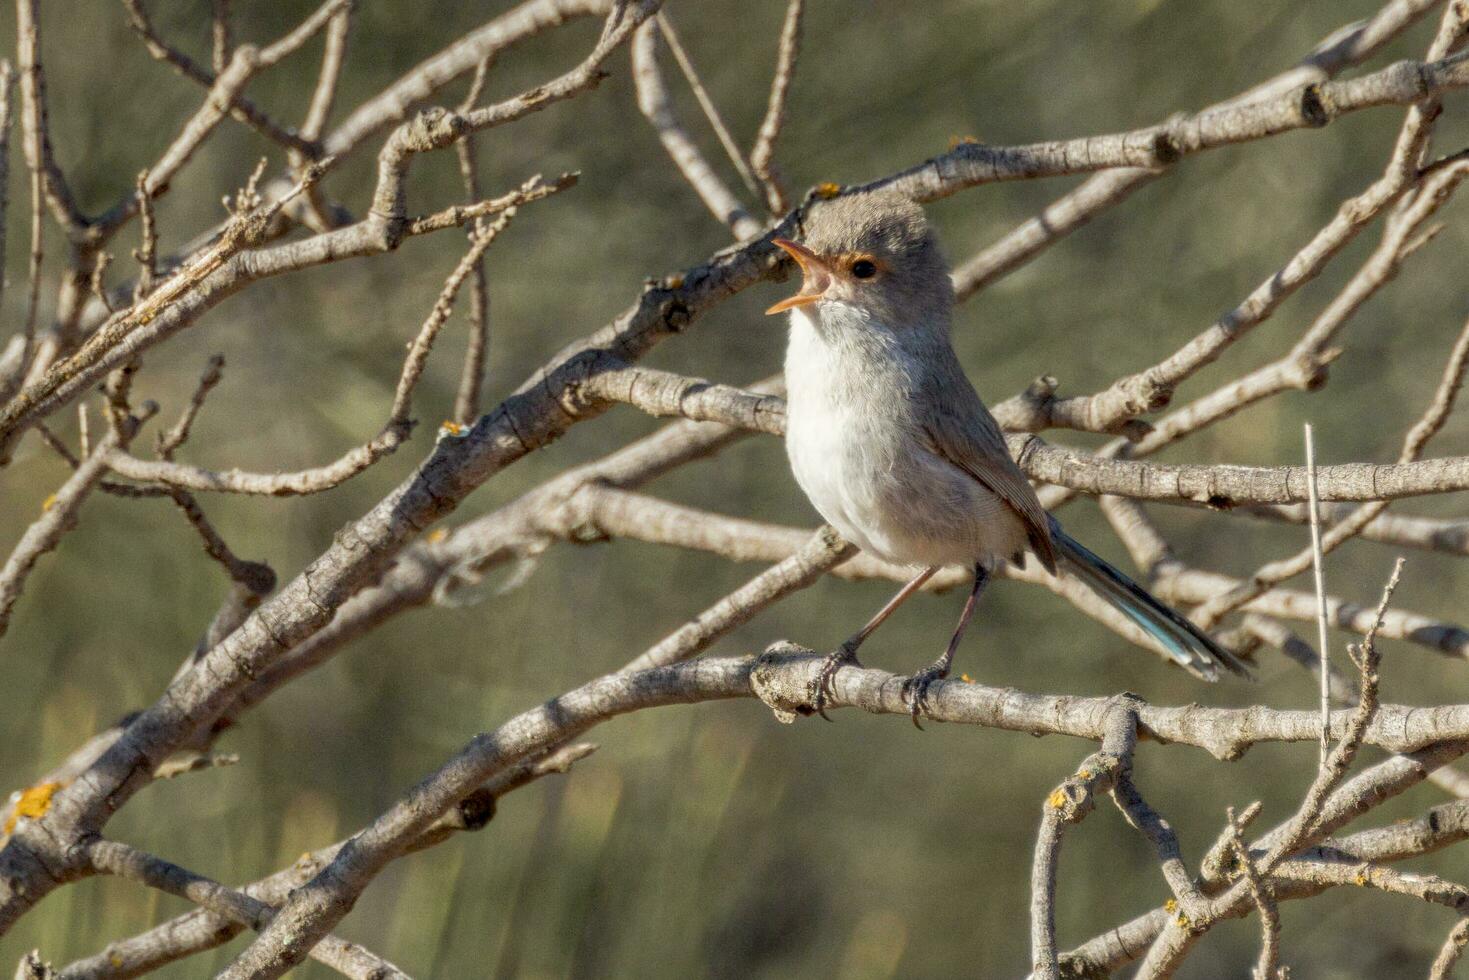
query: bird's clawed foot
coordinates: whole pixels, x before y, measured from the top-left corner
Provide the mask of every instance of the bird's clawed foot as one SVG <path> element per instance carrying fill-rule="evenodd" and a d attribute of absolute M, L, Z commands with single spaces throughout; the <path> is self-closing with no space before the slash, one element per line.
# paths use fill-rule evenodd
<path fill-rule="evenodd" d="M 837 671 L 844 666 L 860 666 L 857 656 L 857 644 L 849 640 L 825 658 L 816 678 L 812 682 L 808 693 L 812 705 L 817 713 L 825 720 L 831 720 L 825 713 L 824 708 L 833 695 L 832 682 Z"/>
<path fill-rule="evenodd" d="M 911 718 L 915 726 L 921 730 L 920 716 L 928 711 L 928 689 L 934 681 L 944 679 L 949 673 L 948 657 L 940 660 L 917 671 L 903 682 L 902 695 L 909 704 Z"/>

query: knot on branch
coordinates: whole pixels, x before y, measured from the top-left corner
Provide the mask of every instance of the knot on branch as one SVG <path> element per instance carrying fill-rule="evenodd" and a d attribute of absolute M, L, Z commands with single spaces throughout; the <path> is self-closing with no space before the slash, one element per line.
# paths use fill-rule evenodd
<path fill-rule="evenodd" d="M 1311 84 L 1302 89 L 1299 104 L 1299 111 L 1302 118 L 1308 125 L 1314 128 L 1323 127 L 1329 123 L 1331 118 L 1331 113 L 1325 101 L 1325 92 L 1319 84 Z"/>
<path fill-rule="evenodd" d="M 393 133 L 384 149 L 385 153 L 391 152 L 400 157 L 409 153 L 427 152 L 448 147 L 464 135 L 468 127 L 464 116 L 442 107 L 430 107 L 419 112 L 408 122 Z"/>
<path fill-rule="evenodd" d="M 1329 348 L 1325 350 L 1313 352 L 1299 358 L 1293 362 L 1290 372 L 1290 383 L 1298 389 L 1306 391 L 1315 391 L 1324 386 L 1329 378 L 1329 366 L 1342 352 L 1342 348 Z"/>
<path fill-rule="evenodd" d="M 1171 126 L 1160 129 L 1152 138 L 1151 153 L 1156 169 L 1166 168 L 1179 160 L 1183 155 L 1183 151 L 1179 141 L 1174 135 Z"/>
<path fill-rule="evenodd" d="M 1122 759 L 1105 752 L 1097 752 L 1085 759 L 1074 774 L 1057 786 L 1047 798 L 1045 806 L 1048 810 L 1055 811 L 1055 818 L 1065 823 L 1072 824 L 1079 822 L 1094 809 L 1096 795 L 1111 788 L 1123 763 Z"/>
<path fill-rule="evenodd" d="M 822 659 L 817 653 L 786 641 L 777 641 L 769 646 L 759 657 L 750 674 L 751 687 L 756 696 L 771 709 L 778 721 L 785 724 L 793 723 L 798 715 L 810 715 L 812 711 L 810 700 L 810 682 Z"/>

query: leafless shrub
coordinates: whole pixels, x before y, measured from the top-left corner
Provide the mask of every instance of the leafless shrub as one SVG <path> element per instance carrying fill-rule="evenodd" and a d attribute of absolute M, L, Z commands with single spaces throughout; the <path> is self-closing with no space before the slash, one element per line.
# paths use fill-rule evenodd
<path fill-rule="evenodd" d="M 172 498 L 228 579 L 227 599 L 158 700 L 18 789 L 6 808 L 0 857 L 0 934 L 55 890 L 87 876 L 114 875 L 190 900 L 198 909 L 55 971 L 31 955 L 19 976 L 130 977 L 217 946 L 245 929 L 260 933 L 221 976 L 276 977 L 310 956 L 353 978 L 404 975 L 380 956 L 331 932 L 389 863 L 486 823 L 500 795 L 582 759 L 593 747 L 576 740 L 609 717 L 667 704 L 758 697 L 786 722 L 810 713 L 806 693 L 821 658 L 806 648 L 775 642 L 759 657 L 698 657 L 718 638 L 823 575 L 903 579 L 906 572 L 859 554 L 829 531 L 777 526 L 691 509 L 640 492 L 652 480 L 754 433 L 783 433 L 779 381 L 744 389 L 644 367 L 639 360 L 729 296 L 789 271 L 771 237 L 794 233 L 806 212 L 848 188 L 819 187 L 793 209 L 775 158 L 800 47 L 803 3 L 792 0 L 775 53 L 768 113 L 750 152 L 731 136 L 657 0 L 529 0 L 456 40 L 331 125 L 355 3 L 329 0 L 285 36 L 263 47 L 235 43 L 228 2 L 213 3 L 211 63 L 197 62 L 156 31 L 141 0 L 123 1 L 141 43 L 199 90 L 200 106 L 154 164 L 99 215 L 83 212 L 51 147 L 38 0 L 18 0 L 18 69 L 0 72 L 0 162 L 7 160 L 15 95 L 31 192 L 27 315 L 0 356 L 0 459 L 30 434 L 64 458 L 71 470 L 0 570 L 0 634 L 37 561 L 60 545 L 93 493 Z M 1019 693 L 956 680 L 936 684 L 929 696 L 934 720 L 1088 739 L 1101 744 L 1043 803 L 1033 876 L 1032 965 L 1037 977 L 1105 975 L 1138 960 L 1142 977 L 1170 976 L 1216 923 L 1256 913 L 1264 927 L 1257 976 L 1274 977 L 1291 956 L 1278 905 L 1352 883 L 1445 906 L 1456 915 L 1432 975 L 1447 976 L 1465 945 L 1469 890 L 1439 877 L 1391 867 L 1465 838 L 1465 778 L 1445 767 L 1469 751 L 1469 705 L 1441 704 L 1428 711 L 1379 701 L 1380 638 L 1469 655 L 1469 631 L 1388 605 L 1398 566 L 1376 610 L 1280 586 L 1312 565 L 1311 548 L 1237 579 L 1177 558 L 1143 507 L 1156 502 L 1233 508 L 1258 520 L 1305 522 L 1307 499 L 1325 501 L 1322 555 L 1355 536 L 1463 554 L 1433 521 L 1385 513 L 1394 499 L 1469 490 L 1469 457 L 1420 458 L 1454 406 L 1469 355 L 1469 324 L 1445 353 L 1445 370 L 1396 462 L 1272 468 L 1147 463 L 1146 456 L 1279 394 L 1322 385 L 1343 324 L 1436 234 L 1435 217 L 1469 173 L 1469 156 L 1433 149 L 1442 99 L 1469 85 L 1469 3 L 1391 0 L 1374 17 L 1336 33 L 1292 69 L 1226 101 L 1136 130 L 1014 147 L 960 142 L 949 152 L 871 181 L 931 201 L 995 181 L 1092 174 L 1034 218 L 957 267 L 955 285 L 966 299 L 1196 153 L 1327 124 L 1350 112 L 1403 110 L 1399 136 L 1378 177 L 1240 303 L 1178 350 L 1092 394 L 1062 396 L 1048 377 L 997 406 L 1016 457 L 1054 507 L 1093 494 L 1157 592 L 1211 626 L 1244 615 L 1224 636 L 1245 655 L 1274 646 L 1318 670 L 1346 706 L 1333 711 L 1152 706 L 1132 697 L 1095 699 Z M 110 818 L 153 781 L 232 761 L 212 751 L 222 728 L 387 620 L 487 574 L 588 534 L 669 544 L 772 566 L 616 670 L 481 733 L 365 828 L 260 881 L 230 887 L 104 835 Z M 287 474 L 207 469 L 178 459 L 224 365 L 212 360 L 184 414 L 156 435 L 151 459 L 135 450 L 157 407 L 132 395 L 136 367 L 164 342 L 178 343 L 220 301 L 279 275 L 392 251 L 409 237 L 468 228 L 469 246 L 409 349 L 381 432 L 333 461 Z M 735 243 L 676 276 L 649 282 L 620 316 L 557 353 L 498 406 L 479 412 L 489 318 L 480 259 L 512 221 L 534 221 L 536 201 L 569 188 L 577 177 L 528 175 L 518 186 L 487 195 L 475 161 L 474 136 L 593 91 L 627 47 L 641 108 L 678 169 Z M 412 474 L 279 589 L 271 568 L 235 557 L 198 502 L 207 493 L 309 495 L 344 484 L 397 451 L 416 433 L 411 397 L 440 330 L 467 283 L 474 329 L 455 409 Z M 1178 836 L 1132 778 L 1132 757 L 1140 741 L 1199 747 L 1224 763 L 1262 742 L 1320 742 L 1330 748 L 1295 814 L 1251 840 L 1257 806 L 1229 812 L 1199 868 L 1186 865 Z M 1067 953 L 1056 942 L 1057 870 L 1064 833 L 1107 795 L 1154 849 L 1170 899 Z M 184 174 L 198 148 L 224 124 L 246 125 L 275 146 L 283 165 L 258 169 L 229 201 L 230 217 L 176 256 L 158 255 L 152 203 Z M 678 420 L 459 526 L 438 526 L 472 492 L 574 427 L 619 404 Z M 1284 358 L 1225 381 L 1176 409 L 1171 399 L 1373 227 L 1379 242 Z M 491 63 L 523 39 L 585 16 L 604 19 L 593 48 L 567 72 L 495 104 L 479 105 Z M 320 34 L 325 40 L 319 82 L 300 125 L 278 121 L 245 94 L 250 82 Z M 728 187 L 675 111 L 663 69 L 676 59 L 745 187 Z M 831 705 L 907 717 L 899 676 L 851 666 L 837 673 Z M 456 151 L 467 200 L 428 210 L 410 206 L 409 172 L 420 155 Z M 1423 819 L 1343 834 L 1347 825 L 1425 779 L 1456 795 Z M 1288 624 L 1319 619 L 1362 635 L 1352 674 L 1321 661 Z M 1425 56 L 1343 77 L 1436 8 L 1442 21 Z M 1051 589 L 1130 639 L 1136 632 L 1074 583 L 1026 566 L 1008 574 Z M 103 273 L 118 235 L 136 219 L 142 238 L 135 281 L 108 292 Z M 102 427 L 71 447 L 47 423 L 100 390 Z M 376 185 L 329 194 L 326 180 L 345 159 L 377 149 Z M 1052 427 L 1117 436 L 1094 453 L 1046 444 L 1036 433 Z M 473 73 L 471 94 L 456 108 L 409 109 Z M 40 231 L 49 220 L 68 245 L 48 273 Z M 57 291 L 53 321 L 37 322 L 41 288 Z M 1388 750 L 1388 759 L 1351 772 L 1363 746 Z"/>

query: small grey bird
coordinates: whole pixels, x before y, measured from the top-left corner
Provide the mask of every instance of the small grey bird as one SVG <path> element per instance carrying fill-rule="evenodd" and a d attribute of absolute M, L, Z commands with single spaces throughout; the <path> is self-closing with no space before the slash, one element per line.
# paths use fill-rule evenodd
<path fill-rule="evenodd" d="M 1042 506 L 1025 476 L 1008 454 L 1002 432 L 965 375 L 949 339 L 955 298 L 948 270 L 920 205 L 895 192 L 872 192 L 835 199 L 814 209 L 804 227 L 803 243 L 777 238 L 774 243 L 791 255 L 805 274 L 801 290 L 766 312 L 791 311 L 785 374 L 788 392 L 786 445 L 794 476 L 820 514 L 848 540 L 881 559 L 922 569 L 883 609 L 827 659 L 811 694 L 818 711 L 823 707 L 832 677 L 842 664 L 855 663 L 858 646 L 907 598 L 942 566 L 961 564 L 974 569 L 974 585 L 946 650 L 935 662 L 913 674 L 904 687 L 916 724 L 931 682 L 948 675 L 960 639 L 992 571 L 1008 560 L 1020 565 L 1028 551 L 1053 575 L 1061 563 L 1161 644 L 1176 662 L 1203 680 L 1217 680 L 1219 666 L 1247 675 L 1245 666 L 1191 623 L 1067 535 Z"/>

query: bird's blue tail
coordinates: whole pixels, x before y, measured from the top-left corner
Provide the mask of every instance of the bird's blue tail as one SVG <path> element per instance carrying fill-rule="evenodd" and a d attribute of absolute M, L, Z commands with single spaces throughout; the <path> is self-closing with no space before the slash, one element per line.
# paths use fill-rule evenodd
<path fill-rule="evenodd" d="M 1210 682 L 1218 680 L 1220 666 L 1245 677 L 1251 676 L 1248 667 L 1188 620 L 1161 602 L 1128 577 L 1070 537 L 1053 521 L 1052 537 L 1057 553 L 1067 567 L 1114 607 L 1161 644 L 1175 662 L 1197 677 Z"/>

